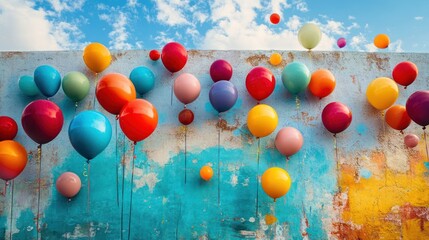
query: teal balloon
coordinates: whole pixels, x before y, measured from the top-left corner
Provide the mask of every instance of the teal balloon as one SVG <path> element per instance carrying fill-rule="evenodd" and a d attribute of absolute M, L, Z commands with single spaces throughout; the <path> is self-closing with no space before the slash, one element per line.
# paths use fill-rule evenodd
<path fill-rule="evenodd" d="M 90 88 L 90 83 L 88 79 L 83 73 L 75 71 L 71 72 L 70 72 L 65 75 L 62 82 L 62 86 L 63 90 L 67 97 L 69 97 L 72 101 L 77 102 L 81 101 L 83 99 L 88 95 Z"/>
<path fill-rule="evenodd" d="M 290 93 L 295 95 L 303 91 L 306 89 L 309 83 L 311 78 L 311 74 L 309 70 L 306 66 L 305 64 L 298 62 L 293 62 L 288 64 L 287 64 L 283 70 L 281 76 L 283 84 L 285 87 Z"/>
<path fill-rule="evenodd" d="M 130 74 L 130 79 L 135 87 L 137 93 L 141 95 L 147 93 L 153 89 L 155 84 L 155 76 L 153 72 L 148 68 L 144 66 L 141 66 L 134 68 Z"/>
<path fill-rule="evenodd" d="M 59 72 L 53 67 L 48 65 L 44 65 L 37 67 L 34 72 L 34 80 L 36 85 L 42 94 L 48 98 L 54 96 L 58 91 L 61 85 L 61 76 Z"/>
<path fill-rule="evenodd" d="M 34 78 L 31 76 L 21 76 L 19 79 L 19 87 L 22 93 L 27 96 L 29 97 L 33 97 L 39 94 L 40 94 L 40 92 L 34 81 Z"/>
<path fill-rule="evenodd" d="M 69 126 L 68 133 L 70 141 L 75 150 L 89 161 L 94 158 L 104 150 L 108 145 L 111 139 L 112 134 L 112 130 L 111 125 L 108 119 L 102 114 L 98 112 L 92 110 L 88 110 L 80 113 L 74 117 Z"/>

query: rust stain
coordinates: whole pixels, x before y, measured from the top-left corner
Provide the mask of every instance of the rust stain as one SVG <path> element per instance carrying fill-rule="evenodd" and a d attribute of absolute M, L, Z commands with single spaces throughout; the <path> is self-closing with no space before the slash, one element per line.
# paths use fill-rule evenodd
<path fill-rule="evenodd" d="M 238 129 L 238 128 L 240 124 L 238 120 L 239 119 L 235 119 L 235 124 L 233 125 L 228 125 L 227 121 L 225 119 L 221 119 L 217 122 L 216 127 L 222 129 L 222 131 L 224 130 L 229 131 L 233 131 L 237 129 Z"/>
<path fill-rule="evenodd" d="M 286 62 L 290 63 L 288 62 L 293 62 L 295 58 L 294 54 L 291 52 L 289 52 L 288 55 L 288 61 Z"/>
<path fill-rule="evenodd" d="M 335 61 L 335 62 L 339 62 L 341 58 L 341 55 L 343 55 L 339 52 L 333 52 L 332 51 L 331 56 L 333 56 L 333 57 Z"/>
<path fill-rule="evenodd" d="M 213 54 L 216 52 L 213 50 L 202 51 L 198 50 L 188 50 L 188 55 L 193 58 L 194 57 L 212 58 L 213 58 Z"/>
<path fill-rule="evenodd" d="M 7 59 L 17 56 L 21 56 L 25 54 L 24 52 L 3 52 L 5 53 L 1 53 L 1 58 L 3 58 Z"/>
<path fill-rule="evenodd" d="M 250 57 L 246 58 L 246 62 L 250 63 L 253 66 L 257 66 L 262 62 L 269 62 L 269 57 L 264 54 L 260 54 L 258 55 L 248 56 Z"/>
<path fill-rule="evenodd" d="M 385 71 L 388 67 L 388 63 L 389 59 L 388 57 L 383 58 L 378 56 L 376 53 L 368 53 L 367 56 L 367 62 L 372 65 L 375 64 L 377 67 L 377 69 Z"/>
<path fill-rule="evenodd" d="M 318 116 L 312 116 L 307 112 L 301 112 L 301 116 L 297 115 L 293 116 L 292 119 L 294 120 L 301 121 L 307 126 L 315 126 L 317 125 L 310 122 L 314 121 L 318 119 Z"/>
<path fill-rule="evenodd" d="M 409 203 L 405 204 L 406 205 L 401 206 L 399 211 L 401 219 L 402 222 L 406 222 L 408 220 L 419 220 L 420 222 L 420 230 L 424 232 L 424 223 L 428 221 L 429 221 L 429 208 L 427 207 L 421 207 L 413 206 Z"/>

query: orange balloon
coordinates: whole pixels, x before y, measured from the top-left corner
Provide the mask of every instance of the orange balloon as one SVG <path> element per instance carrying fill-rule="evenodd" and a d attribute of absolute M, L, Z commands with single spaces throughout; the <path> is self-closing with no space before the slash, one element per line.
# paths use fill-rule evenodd
<path fill-rule="evenodd" d="M 321 98 L 325 97 L 332 93 L 334 90 L 336 85 L 336 81 L 334 76 L 329 70 L 325 69 L 320 69 L 312 73 L 310 82 L 308 86 L 309 90 L 313 95 L 318 97 Z"/>
<path fill-rule="evenodd" d="M 83 59 L 87 67 L 96 73 L 100 73 L 101 72 L 108 67 L 111 63 L 112 58 L 110 52 L 107 47 L 100 43 L 95 42 L 86 46 L 83 53 Z"/>
<path fill-rule="evenodd" d="M 96 96 L 98 101 L 103 108 L 107 111 L 115 115 L 118 115 L 124 105 L 133 100 L 136 99 L 136 91 L 134 86 L 132 82 L 125 76 L 121 74 L 117 73 L 109 73 L 101 78 L 96 88 Z"/>
<path fill-rule="evenodd" d="M 374 39 L 374 44 L 377 48 L 384 49 L 388 47 L 390 43 L 390 40 L 388 35 L 386 34 L 378 34 Z"/>
<path fill-rule="evenodd" d="M 200 174 L 201 178 L 205 180 L 205 181 L 209 181 L 212 178 L 213 174 L 213 169 L 209 166 L 203 166 L 200 170 Z"/>
<path fill-rule="evenodd" d="M 19 175 L 24 169 L 27 163 L 27 152 L 25 148 L 19 143 L 15 141 L 11 140 L 0 141 L 0 178 L 6 181 L 13 179 Z"/>
<path fill-rule="evenodd" d="M 399 130 L 401 131 L 405 129 L 410 125 L 411 121 L 411 119 L 408 114 L 405 107 L 400 105 L 396 105 L 394 106 L 393 106 L 387 110 L 385 116 L 385 120 L 388 124 L 388 125 L 394 129 Z"/>

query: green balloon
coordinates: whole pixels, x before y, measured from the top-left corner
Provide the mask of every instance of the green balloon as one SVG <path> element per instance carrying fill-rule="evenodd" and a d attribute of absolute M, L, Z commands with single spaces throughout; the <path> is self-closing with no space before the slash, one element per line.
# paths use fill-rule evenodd
<path fill-rule="evenodd" d="M 83 73 L 75 71 L 71 72 L 70 72 L 65 75 L 62 82 L 62 86 L 63 90 L 67 97 L 69 97 L 72 101 L 77 102 L 78 102 L 85 98 L 89 92 L 90 86 L 89 80 L 88 79 Z"/>
<path fill-rule="evenodd" d="M 310 50 L 316 47 L 319 43 L 321 39 L 322 35 L 320 28 L 315 24 L 313 23 L 307 23 L 299 30 L 298 35 L 298 39 L 301 45 L 305 48 L 309 50 Z"/>
<path fill-rule="evenodd" d="M 293 62 L 288 64 L 287 64 L 283 70 L 281 76 L 283 84 L 285 87 L 290 93 L 295 95 L 305 90 L 307 87 L 309 83 L 311 78 L 311 74 L 309 70 L 306 66 L 306 65 L 300 62 Z"/>
<path fill-rule="evenodd" d="M 26 76 L 21 76 L 19 79 L 19 87 L 20 89 L 26 96 L 33 97 L 39 94 L 40 92 L 36 84 L 35 83 L 34 79 L 32 76 L 24 75 Z"/>

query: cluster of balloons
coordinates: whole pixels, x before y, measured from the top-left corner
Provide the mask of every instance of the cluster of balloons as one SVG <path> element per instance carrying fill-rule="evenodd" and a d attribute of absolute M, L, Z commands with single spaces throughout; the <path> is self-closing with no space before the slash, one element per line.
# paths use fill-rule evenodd
<path fill-rule="evenodd" d="M 179 113 L 178 118 L 181 123 L 186 126 L 192 123 L 194 119 L 194 114 L 191 109 L 186 108 L 186 105 L 191 103 L 196 100 L 199 96 L 201 91 L 201 86 L 199 81 L 193 74 L 187 73 L 181 73 L 175 80 L 173 86 L 173 92 L 177 99 L 185 105 L 185 108 Z"/>
<path fill-rule="evenodd" d="M 233 68 L 228 61 L 220 59 L 213 62 L 210 68 L 210 75 L 214 83 L 211 87 L 209 93 L 209 100 L 214 109 L 219 113 L 225 112 L 232 108 L 235 104 L 238 98 L 238 92 L 234 84 L 230 81 L 232 77 L 233 73 Z"/>

